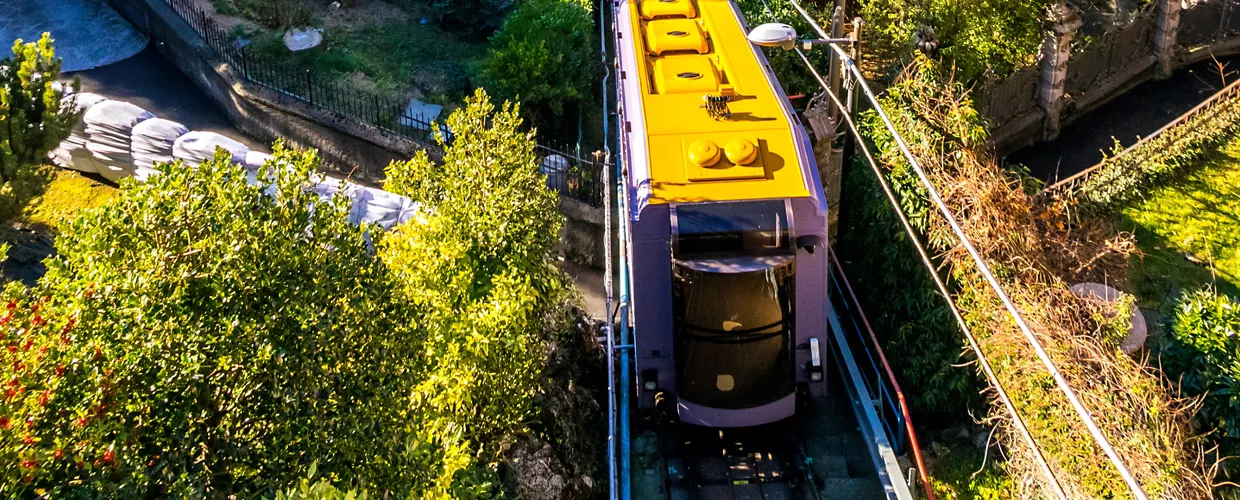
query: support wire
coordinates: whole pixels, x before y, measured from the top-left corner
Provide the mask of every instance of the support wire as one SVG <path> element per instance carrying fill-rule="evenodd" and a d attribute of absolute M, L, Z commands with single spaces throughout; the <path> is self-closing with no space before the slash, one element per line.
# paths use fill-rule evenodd
<path fill-rule="evenodd" d="M 896 142 L 899 148 L 927 191 L 932 202 L 943 216 L 974 262 L 980 272 L 1001 301 L 1042 362 L 1091 434 L 1094 440 L 1115 466 L 1137 500 L 1149 500 L 1139 483 L 1098 426 L 1088 409 L 1084 406 L 1016 308 L 1010 297 L 1003 289 L 942 199 L 938 192 L 879 103 L 854 61 L 836 44 L 828 45 L 839 54 L 840 59 L 854 76 L 861 89 Z M 787 0 L 818 33 L 823 38 L 829 38 L 825 32 L 801 6 L 796 0 Z"/>

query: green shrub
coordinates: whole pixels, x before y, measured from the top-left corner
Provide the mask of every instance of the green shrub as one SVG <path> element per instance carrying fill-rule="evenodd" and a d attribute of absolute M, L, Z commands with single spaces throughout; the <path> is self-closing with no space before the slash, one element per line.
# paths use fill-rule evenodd
<path fill-rule="evenodd" d="M 1103 166 L 1069 188 L 1076 199 L 1094 209 L 1107 210 L 1143 196 L 1149 191 L 1145 188 L 1181 174 L 1198 163 L 1202 157 L 1234 138 L 1240 130 L 1240 98 L 1233 94 L 1227 96 L 1177 125 L 1168 129 L 1127 151 L 1117 143 Z"/>
<path fill-rule="evenodd" d="M 445 463 L 467 463 L 480 453 L 485 461 L 497 455 L 501 438 L 518 430 L 533 414 L 545 333 L 559 320 L 566 286 L 552 260 L 561 221 L 555 193 L 546 188 L 533 151 L 533 135 L 522 131 L 517 107 L 506 104 L 497 112 L 486 93 L 480 89 L 445 123 L 455 137 L 449 145 L 439 133 L 436 137 L 444 151 L 443 163 L 434 163 L 423 151 L 409 162 L 395 162 L 388 167 L 385 188 L 421 203 L 426 213 L 388 235 L 378 247 L 401 297 L 418 307 L 426 339 L 420 348 L 429 361 L 432 375 L 421 382 L 414 394 L 421 412 L 433 417 L 436 438 L 460 440 L 460 448 L 446 450 Z"/>
<path fill-rule="evenodd" d="M 861 17 L 865 20 L 864 37 L 878 58 L 891 61 L 904 60 L 914 51 L 914 35 L 920 29 L 931 28 L 937 41 L 939 54 L 958 69 L 957 81 L 968 82 L 988 73 L 1002 77 L 1015 70 L 1035 62 L 1042 41 L 1043 27 L 1050 3 L 1046 0 L 981 0 L 965 2 L 954 0 L 862 0 Z"/>
<path fill-rule="evenodd" d="M 503 26 L 491 39 L 491 48 L 483 73 L 488 88 L 503 98 L 520 101 L 536 126 L 546 132 L 553 132 L 566 127 L 564 118 L 593 96 L 593 85 L 597 72 L 597 45 L 591 13 L 580 4 L 562 0 L 531 0 L 517 8 L 504 22 Z M 571 128 L 576 129 L 574 116 Z"/>
<path fill-rule="evenodd" d="M 471 35 L 488 35 L 501 26 L 507 14 L 519 3 L 515 0 L 430 0 L 432 19 L 438 23 L 449 25 L 454 31 Z"/>
<path fill-rule="evenodd" d="M 275 29 L 301 28 L 311 24 L 313 11 L 311 0 L 213 0 L 212 4 L 217 12 L 227 15 L 234 15 L 239 14 L 261 25 Z"/>
<path fill-rule="evenodd" d="M 1240 336 L 1240 301 L 1207 288 L 1188 292 L 1175 307 L 1171 329 L 1173 341 L 1168 344 L 1165 357 L 1167 372 L 1174 377 L 1178 375 L 1181 389 L 1185 396 L 1204 398 L 1196 417 L 1206 429 L 1217 433 L 1211 437 L 1220 445 L 1219 455 L 1233 457 L 1240 453 Z M 1234 475 L 1236 471 L 1235 464 L 1228 464 L 1227 471 Z"/>
<path fill-rule="evenodd" d="M 275 148 L 275 161 L 262 171 L 263 186 L 252 186 L 224 154 L 194 169 L 169 164 L 144 185 L 128 182 L 108 206 L 89 210 L 62 228 L 48 273 L 33 290 L 10 284 L 0 302 L 0 420 L 0 496 L 106 497 L 123 496 L 343 496 L 329 484 L 343 484 L 382 496 L 433 498 L 487 498 L 500 493 L 495 467 L 501 449 L 533 414 L 549 327 L 558 317 L 565 290 L 549 260 L 559 222 L 553 198 L 539 182 L 530 136 L 515 131 L 520 122 L 508 107 L 497 114 L 481 94 L 447 120 L 457 133 L 442 176 L 428 170 L 424 156 L 407 164 L 423 167 L 412 195 L 425 205 L 420 217 L 391 233 L 347 224 L 347 200 L 324 204 L 303 189 L 318 163 L 317 154 Z"/>
<path fill-rule="evenodd" d="M 47 153 L 67 137 L 77 117 L 73 110 L 60 105 L 65 92 L 52 85 L 60 76 L 60 59 L 55 56 L 53 42 L 48 33 L 44 33 L 37 42 L 25 43 L 19 38 L 12 46 L 12 55 L 0 60 L 0 224 L 17 215 L 46 179 L 46 172 L 37 172 L 31 168 L 45 161 Z M 76 79 L 73 88 L 77 89 Z"/>

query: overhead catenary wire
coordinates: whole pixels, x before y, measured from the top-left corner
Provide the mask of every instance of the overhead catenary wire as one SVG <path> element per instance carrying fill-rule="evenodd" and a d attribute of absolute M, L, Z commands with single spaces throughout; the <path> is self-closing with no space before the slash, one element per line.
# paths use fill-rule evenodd
<path fill-rule="evenodd" d="M 1127 484 L 1137 500 L 1149 500 L 1141 486 L 1100 428 L 1089 411 L 1083 404 L 1058 369 L 1053 361 L 995 277 L 942 199 L 939 193 L 879 103 L 859 69 L 849 55 L 833 42 L 830 46 L 839 56 L 840 60 L 854 76 L 855 80 L 885 126 L 892 135 L 898 147 L 927 191 L 931 201 L 947 222 L 985 279 L 1004 305 L 1022 333 L 1030 343 L 1038 357 L 1089 431 L 1095 442 L 1104 452 Z M 800 5 L 796 0 L 787 0 L 822 38 L 830 38 L 826 33 Z"/>
<path fill-rule="evenodd" d="M 1019 433 L 1031 450 L 1035 460 L 1046 477 L 1053 493 L 1061 500 L 1067 500 L 1067 496 L 1043 455 L 989 362 L 955 304 L 945 284 L 938 274 L 933 262 L 918 238 L 914 229 L 903 212 L 899 207 L 899 203 L 868 147 L 864 142 L 859 140 L 858 146 L 874 172 L 887 199 L 892 205 L 905 230 L 909 235 L 922 261 L 957 322 L 975 355 L 985 375 L 1009 413 Z M 818 72 L 814 69 L 803 52 L 797 49 L 798 54 L 835 105 L 843 110 L 843 103 L 829 87 Z M 841 113 L 848 127 L 854 135 L 860 137 L 859 130 L 850 116 L 846 113 Z"/>
<path fill-rule="evenodd" d="M 976 339 L 953 301 L 949 292 L 911 224 L 901 209 L 899 203 L 867 145 L 862 140 L 858 140 L 858 145 L 874 173 L 887 198 L 896 213 L 918 252 L 920 259 L 927 269 L 979 361 L 985 375 L 1009 413 L 1019 433 L 1031 450 L 1035 460 L 1046 477 L 1053 493 L 1061 500 L 1067 500 L 1067 496 L 1044 457 L 1012 401 L 1003 387 Z M 808 59 L 798 47 L 795 51 L 827 95 L 839 109 L 844 110 L 845 106 Z M 840 113 L 851 132 L 857 137 L 861 137 L 859 130 L 849 113 Z M 779 21 L 767 4 L 766 0 L 762 0 L 767 15 L 775 21 Z"/>

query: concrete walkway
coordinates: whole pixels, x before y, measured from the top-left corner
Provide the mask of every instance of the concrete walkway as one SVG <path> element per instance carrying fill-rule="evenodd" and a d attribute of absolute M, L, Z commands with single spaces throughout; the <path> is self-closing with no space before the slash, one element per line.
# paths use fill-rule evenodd
<path fill-rule="evenodd" d="M 57 55 L 62 58 L 62 71 L 75 71 L 93 68 L 126 59 L 141 51 L 148 39 L 131 26 L 102 0 L 0 0 L 0 57 L 8 56 L 13 40 L 20 38 L 27 42 L 37 41 L 43 32 L 50 32 L 54 40 Z"/>
<path fill-rule="evenodd" d="M 255 150 L 270 151 L 270 145 L 255 141 L 240 133 L 220 110 L 185 76 L 156 50 L 154 44 L 150 44 L 138 54 L 122 61 L 85 71 L 63 74 L 64 79 L 81 78 L 81 91 L 97 93 L 111 99 L 125 101 L 143 108 L 162 118 L 180 122 L 191 130 L 211 131 L 233 138 Z"/>

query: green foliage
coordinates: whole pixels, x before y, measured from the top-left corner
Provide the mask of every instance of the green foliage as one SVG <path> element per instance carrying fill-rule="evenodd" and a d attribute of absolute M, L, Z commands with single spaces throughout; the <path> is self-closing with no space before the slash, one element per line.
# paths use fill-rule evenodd
<path fill-rule="evenodd" d="M 906 392 L 918 396 L 908 399 L 918 423 L 924 425 L 946 424 L 967 417 L 968 412 L 984 408 L 980 395 L 981 382 L 975 372 L 953 366 L 962 362 L 961 355 L 967 347 L 949 310 L 934 286 L 906 233 L 874 178 L 874 173 L 859 156 L 845 172 L 841 212 L 841 230 L 836 249 L 848 264 L 852 279 L 874 285 L 857 288 L 859 298 L 867 311 L 884 311 L 869 318 L 877 331 L 886 333 L 879 339 Z M 923 206 L 913 216 L 924 218 L 927 207 Z M 925 199 L 905 196 L 901 200 Z"/>
<path fill-rule="evenodd" d="M 269 28 L 278 29 L 298 28 L 308 26 L 312 20 L 312 0 L 212 0 L 212 4 L 217 12 L 227 15 L 235 15 L 239 14 L 259 24 Z"/>
<path fill-rule="evenodd" d="M 1220 447 L 1219 456 L 1234 457 L 1240 452 L 1240 336 L 1240 301 L 1209 288 L 1204 288 L 1186 293 L 1175 307 L 1171 328 L 1173 340 L 1166 348 L 1164 358 L 1169 374 L 1179 374 L 1180 387 L 1186 397 L 1203 397 L 1197 416 L 1206 429 L 1217 433 L 1211 437 Z M 1235 475 L 1235 464 L 1228 464 L 1227 471 Z"/>
<path fill-rule="evenodd" d="M 999 167 L 985 150 L 986 131 L 962 84 L 952 81 L 936 62 L 920 57 L 879 100 L 931 181 L 938 185 L 946 203 L 1000 283 L 1037 334 L 1043 347 L 1075 392 L 1089 404 L 1095 419 L 1150 496 L 1193 497 L 1203 494 L 1200 473 L 1185 451 L 1184 418 L 1155 375 L 1097 335 L 1114 334 L 1116 320 L 1101 325 L 1095 311 L 1073 297 L 1063 279 L 1079 280 L 1081 262 L 1063 262 L 1058 249 L 1073 247 L 1082 255 L 1107 254 L 1103 243 L 1115 233 L 1081 226 L 1065 229 L 1064 215 L 1034 204 L 1021 179 Z M 947 268 L 952 297 L 1048 463 L 1071 497 L 1094 498 L 1126 497 L 1126 485 L 1089 436 L 1082 423 L 992 291 L 936 210 L 931 210 L 912 169 L 875 112 L 863 115 L 863 131 L 873 142 L 901 204 L 913 225 L 925 236 L 929 251 L 942 257 L 941 267 Z M 1036 485 L 1042 475 L 1029 459 L 1007 461 L 1008 472 Z M 1029 453 L 1020 439 L 1009 433 L 1004 442 L 1019 457 Z M 991 415 L 1007 417 L 1002 407 L 993 403 Z"/>
<path fill-rule="evenodd" d="M 436 135 L 445 152 L 442 163 L 436 164 L 423 151 L 409 162 L 395 162 L 387 168 L 387 189 L 420 202 L 427 214 L 399 228 L 379 245 L 379 252 L 398 286 L 397 294 L 419 308 L 427 337 L 420 350 L 431 360 L 431 375 L 418 386 L 414 397 L 424 415 L 435 422 L 433 436 L 481 444 L 485 452 L 496 453 L 498 439 L 512 432 L 532 414 L 532 400 L 537 393 L 542 336 L 567 291 L 552 260 L 560 223 L 556 195 L 545 187 L 533 149 L 533 135 L 522 131 L 517 106 L 506 103 L 498 111 L 481 89 L 446 120 L 455 137 L 451 145 Z M 465 447 L 445 450 L 444 464 L 466 463 L 479 451 Z M 457 473 L 445 465 L 444 474 Z"/>
<path fill-rule="evenodd" d="M 491 47 L 483 75 L 490 89 L 503 98 L 520 101 L 536 126 L 545 130 L 561 127 L 567 112 L 579 109 L 583 102 L 592 100 L 598 58 L 594 24 L 589 10 L 579 2 L 560 0 L 531 0 L 520 5 L 504 22 L 503 27 L 491 38 Z"/>
<path fill-rule="evenodd" d="M 60 59 L 55 56 L 53 41 L 47 32 L 37 42 L 25 43 L 19 38 L 12 46 L 12 56 L 0 60 L 0 222 L 5 222 L 18 214 L 31 197 L 37 194 L 45 173 L 32 171 L 30 167 L 44 161 L 47 153 L 68 135 L 77 117 L 72 109 L 60 105 L 65 92 L 54 85 L 60 74 Z M 75 79 L 74 90 L 78 87 Z"/>
<path fill-rule="evenodd" d="M 48 273 L 33 290 L 11 284 L 0 298 L 0 382 L 0 495 L 62 497 L 283 495 L 289 498 L 349 498 L 331 484 L 348 484 L 377 494 L 426 498 L 488 498 L 500 493 L 494 466 L 502 443 L 521 430 L 533 411 L 549 321 L 557 316 L 565 289 L 549 260 L 559 224 L 554 201 L 539 180 L 530 136 L 515 131 L 520 121 L 508 106 L 496 114 L 482 94 L 448 119 L 457 134 L 441 176 L 424 170 L 419 179 L 426 192 L 407 192 L 425 204 L 423 216 L 391 233 L 347 224 L 348 199 L 323 204 L 305 188 L 319 162 L 316 153 L 289 151 L 278 144 L 256 187 L 222 154 L 192 170 L 174 162 L 144 184 L 129 182 L 107 206 L 90 210 L 62 227 Z M 426 165 L 424 156 L 407 165 Z"/>
<path fill-rule="evenodd" d="M 999 457 L 989 456 L 968 442 L 955 442 L 945 446 L 934 448 L 934 456 L 930 463 L 931 481 L 936 497 L 945 500 L 1004 500 L 1019 497 L 1019 492 L 1011 477 L 1006 475 L 997 461 Z"/>
<path fill-rule="evenodd" d="M 373 84 L 374 93 L 391 97 L 407 97 L 412 88 L 419 90 L 423 101 L 444 104 L 458 102 L 467 96 L 473 80 L 481 70 L 486 48 L 485 42 L 461 37 L 432 24 L 420 24 L 416 22 L 383 22 L 378 24 L 350 29 L 330 27 L 325 30 L 323 45 L 310 50 L 291 52 L 283 45 L 282 32 L 272 31 L 258 34 L 247 48 L 247 55 L 263 61 L 275 62 L 300 71 L 313 71 L 316 79 L 322 77 L 336 81 L 339 86 L 368 92 L 369 87 L 359 87 L 363 83 Z M 363 74 L 368 82 L 358 82 L 357 73 Z"/>
<path fill-rule="evenodd" d="M 1035 61 L 1042 41 L 1044 20 L 1051 2 L 1044 0 L 980 0 L 965 2 L 954 0 L 862 0 L 861 16 L 867 22 L 864 28 L 865 38 L 877 57 L 886 61 L 907 60 L 914 51 L 914 35 L 919 29 L 932 28 L 938 43 L 939 53 L 947 64 L 957 67 L 957 81 L 970 82 L 986 74 L 1002 77 Z"/>
<path fill-rule="evenodd" d="M 501 26 L 507 14 L 514 8 L 520 5 L 516 0 L 430 0 L 429 4 L 432 12 L 432 19 L 438 23 L 449 25 L 456 31 L 468 34 L 485 36 Z"/>
<path fill-rule="evenodd" d="M 1114 156 L 1104 159 L 1105 165 L 1072 188 L 1074 196 L 1082 202 L 1095 208 L 1104 210 L 1141 196 L 1147 188 L 1182 173 L 1199 162 L 1202 157 L 1232 139 L 1240 130 L 1240 98 L 1233 93 L 1222 97 L 1215 104 L 1202 108 L 1197 114 L 1149 139 L 1127 152 L 1113 151 Z"/>
<path fill-rule="evenodd" d="M 370 496 L 365 490 L 359 491 L 351 489 L 346 491 L 337 487 L 331 482 L 324 479 L 314 480 L 317 470 L 317 463 L 311 463 L 307 476 L 301 480 L 296 487 L 286 489 L 277 493 L 276 500 L 367 500 Z"/>

